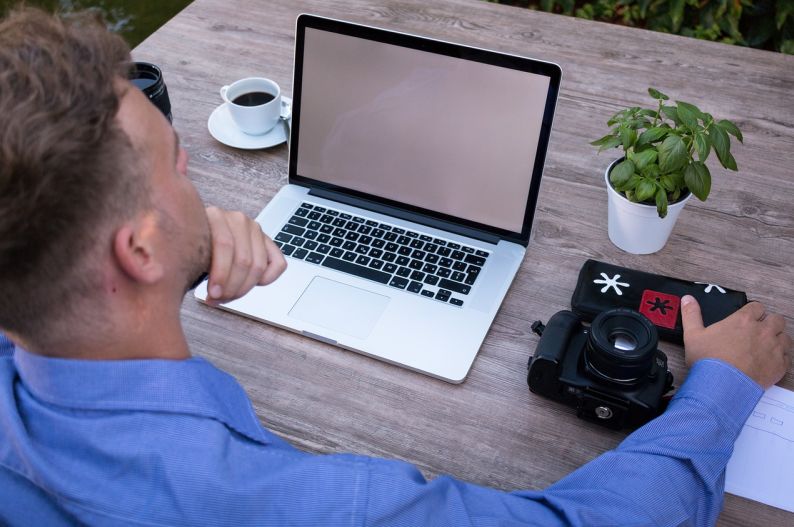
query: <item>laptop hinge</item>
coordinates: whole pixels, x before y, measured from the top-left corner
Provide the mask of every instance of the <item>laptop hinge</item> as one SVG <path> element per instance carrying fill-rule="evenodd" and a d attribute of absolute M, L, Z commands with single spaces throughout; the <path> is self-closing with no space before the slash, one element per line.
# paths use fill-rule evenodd
<path fill-rule="evenodd" d="M 309 194 L 315 196 L 336 201 L 364 209 L 435 228 L 478 240 L 497 245 L 501 238 L 495 235 L 481 230 L 459 225 L 453 223 L 371 201 L 337 192 L 318 188 L 311 188 Z"/>

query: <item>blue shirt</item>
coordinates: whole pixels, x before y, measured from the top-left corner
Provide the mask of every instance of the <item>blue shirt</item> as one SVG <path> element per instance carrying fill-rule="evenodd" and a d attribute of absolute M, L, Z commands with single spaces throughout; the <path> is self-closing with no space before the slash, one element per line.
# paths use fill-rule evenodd
<path fill-rule="evenodd" d="M 0 525 L 273 525 L 383 526 L 608 525 L 707 525 L 715 523 L 722 505 L 725 468 L 742 425 L 762 395 L 761 387 L 732 367 L 716 360 L 699 361 L 663 415 L 630 435 L 614 450 L 602 455 L 545 490 L 504 492 L 442 476 L 427 482 L 415 467 L 403 462 L 348 455 L 317 455 L 300 452 L 261 426 L 243 390 L 233 378 L 199 357 L 186 360 L 87 361 L 44 358 L 0 341 Z"/>

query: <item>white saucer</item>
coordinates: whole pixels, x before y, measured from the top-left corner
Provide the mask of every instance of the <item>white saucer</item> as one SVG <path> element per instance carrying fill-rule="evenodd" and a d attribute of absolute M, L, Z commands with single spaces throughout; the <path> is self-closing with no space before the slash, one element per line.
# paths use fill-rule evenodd
<path fill-rule="evenodd" d="M 213 111 L 208 120 L 208 128 L 211 135 L 220 142 L 228 146 L 241 149 L 262 149 L 280 145 L 288 139 L 288 131 L 284 122 L 277 123 L 275 127 L 267 133 L 256 136 L 247 134 L 241 131 L 234 123 L 226 102 Z M 282 95 L 282 104 L 291 105 L 292 99 Z M 291 126 L 291 118 L 288 122 Z"/>

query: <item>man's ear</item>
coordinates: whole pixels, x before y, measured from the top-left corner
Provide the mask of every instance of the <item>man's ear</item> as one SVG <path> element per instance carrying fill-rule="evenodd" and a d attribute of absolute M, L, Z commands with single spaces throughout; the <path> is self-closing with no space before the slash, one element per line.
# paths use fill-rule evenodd
<path fill-rule="evenodd" d="M 114 235 L 113 248 L 114 258 L 123 272 L 134 281 L 147 284 L 155 283 L 164 277 L 165 271 L 164 265 L 161 259 L 163 255 L 157 252 L 157 239 L 160 233 L 155 215 L 151 212 L 140 214 L 123 224 Z"/>

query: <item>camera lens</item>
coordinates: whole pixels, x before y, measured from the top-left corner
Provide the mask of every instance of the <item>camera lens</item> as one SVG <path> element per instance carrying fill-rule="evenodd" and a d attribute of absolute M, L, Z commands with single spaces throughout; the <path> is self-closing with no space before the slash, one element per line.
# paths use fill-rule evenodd
<path fill-rule="evenodd" d="M 159 67 L 153 64 L 144 62 L 134 62 L 129 77 L 130 82 L 140 89 L 150 100 L 166 117 L 172 123 L 171 105 L 166 85 L 164 84 L 162 73 Z"/>
<path fill-rule="evenodd" d="M 623 384 L 632 384 L 647 374 L 653 365 L 653 360 L 657 349 L 658 335 L 656 328 L 639 312 L 629 309 L 620 308 L 602 312 L 592 322 L 584 355 L 587 366 L 596 374 L 607 380 Z"/>

